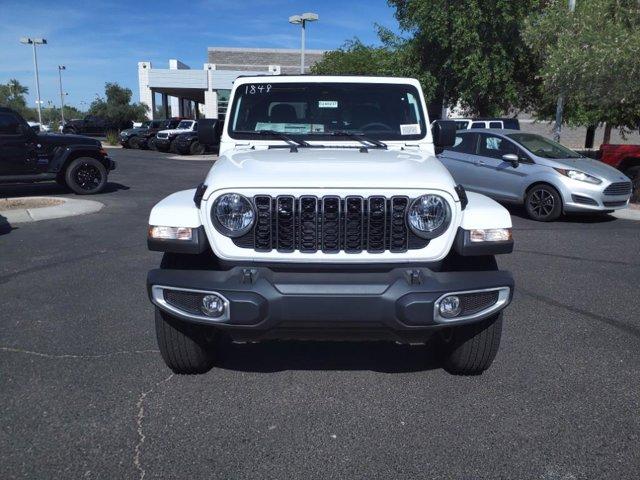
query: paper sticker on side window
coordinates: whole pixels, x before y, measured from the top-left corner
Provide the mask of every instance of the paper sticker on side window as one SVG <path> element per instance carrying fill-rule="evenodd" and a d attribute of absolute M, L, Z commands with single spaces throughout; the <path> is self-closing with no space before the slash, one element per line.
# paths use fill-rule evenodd
<path fill-rule="evenodd" d="M 421 133 L 421 129 L 419 124 L 401 124 L 400 127 L 400 131 L 401 135 L 418 135 Z"/>
<path fill-rule="evenodd" d="M 321 108 L 338 108 L 338 101 L 330 101 L 326 100 L 322 101 L 322 100 L 318 102 L 318 107 Z"/>

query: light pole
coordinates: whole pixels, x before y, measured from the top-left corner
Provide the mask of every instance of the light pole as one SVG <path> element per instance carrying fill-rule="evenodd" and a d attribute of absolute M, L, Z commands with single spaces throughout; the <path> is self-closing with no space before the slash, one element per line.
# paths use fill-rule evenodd
<path fill-rule="evenodd" d="M 64 96 L 62 84 L 62 79 L 61 74 L 62 70 L 66 70 L 66 67 L 63 65 L 58 65 L 59 77 L 60 98 L 61 104 L 61 121 L 63 126 L 65 122 L 64 115 Z"/>
<path fill-rule="evenodd" d="M 562 128 L 562 124 L 564 101 L 564 95 L 562 91 L 557 100 L 556 116 L 555 120 L 554 139 L 556 142 L 560 142 L 561 132 Z M 569 0 L 569 10 L 572 14 L 575 10 L 576 0 Z"/>
<path fill-rule="evenodd" d="M 300 15 L 289 16 L 289 22 L 292 24 L 300 24 L 301 26 L 301 74 L 304 74 L 305 70 L 305 31 L 306 23 L 309 22 L 317 21 L 319 18 L 318 14 L 314 13 L 304 13 Z"/>
<path fill-rule="evenodd" d="M 25 44 L 31 44 L 33 48 L 33 55 L 35 72 L 36 84 L 37 102 L 37 107 L 39 123 L 42 124 L 41 105 L 39 81 L 39 76 L 37 60 L 36 45 L 43 45 L 47 44 L 47 40 L 43 38 L 37 38 L 23 37 L 20 39 L 20 43 Z"/>

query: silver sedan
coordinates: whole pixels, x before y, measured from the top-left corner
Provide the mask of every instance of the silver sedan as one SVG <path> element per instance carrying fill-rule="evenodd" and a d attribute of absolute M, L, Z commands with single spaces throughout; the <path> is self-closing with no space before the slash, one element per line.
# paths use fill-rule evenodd
<path fill-rule="evenodd" d="M 469 190 L 481 193 L 500 201 L 523 204 L 530 218 L 540 221 L 551 221 L 568 212 L 598 212 L 607 213 L 627 206 L 631 195 L 632 185 L 630 179 L 616 169 L 599 161 L 587 158 L 563 146 L 544 137 L 515 130 L 478 129 L 457 132 L 454 146 L 443 151 L 439 157 L 457 182 Z"/>

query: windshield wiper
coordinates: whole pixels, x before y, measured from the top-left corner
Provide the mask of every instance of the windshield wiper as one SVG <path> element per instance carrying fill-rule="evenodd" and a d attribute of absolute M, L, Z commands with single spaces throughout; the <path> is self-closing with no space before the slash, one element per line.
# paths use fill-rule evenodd
<path fill-rule="evenodd" d="M 376 148 L 387 149 L 387 145 L 379 140 L 372 139 L 361 134 L 354 133 L 346 131 L 336 130 L 338 131 L 332 131 L 329 135 L 336 136 L 341 136 L 351 138 L 358 141 L 363 144 L 364 147 L 360 150 L 366 152 L 368 148 Z"/>
<path fill-rule="evenodd" d="M 283 133 L 272 130 L 257 130 L 255 131 L 237 131 L 234 133 L 249 134 L 253 134 L 263 136 L 269 135 L 270 136 L 274 136 L 287 143 L 290 148 L 290 152 L 297 152 L 297 147 L 309 148 L 313 146 L 304 140 L 294 139 Z"/>

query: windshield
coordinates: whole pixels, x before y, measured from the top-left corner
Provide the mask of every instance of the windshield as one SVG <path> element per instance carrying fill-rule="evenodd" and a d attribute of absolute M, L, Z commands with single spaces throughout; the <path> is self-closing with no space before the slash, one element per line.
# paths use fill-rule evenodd
<path fill-rule="evenodd" d="M 581 155 L 565 147 L 560 144 L 538 135 L 522 133 L 516 134 L 508 134 L 507 136 L 517 142 L 533 154 L 540 157 L 550 159 L 583 158 Z"/>
<path fill-rule="evenodd" d="M 266 138 L 256 132 L 277 132 L 309 140 L 336 139 L 335 132 L 364 135 L 368 138 L 383 140 L 413 140 L 423 138 L 426 133 L 425 120 L 418 91 L 414 86 L 397 84 L 349 83 L 269 83 L 265 81 L 242 85 L 236 91 L 231 109 L 231 116 L 228 133 L 232 138 L 247 139 Z"/>
<path fill-rule="evenodd" d="M 182 121 L 178 124 L 177 128 L 180 129 L 187 129 L 191 128 L 192 122 L 193 121 Z"/>

